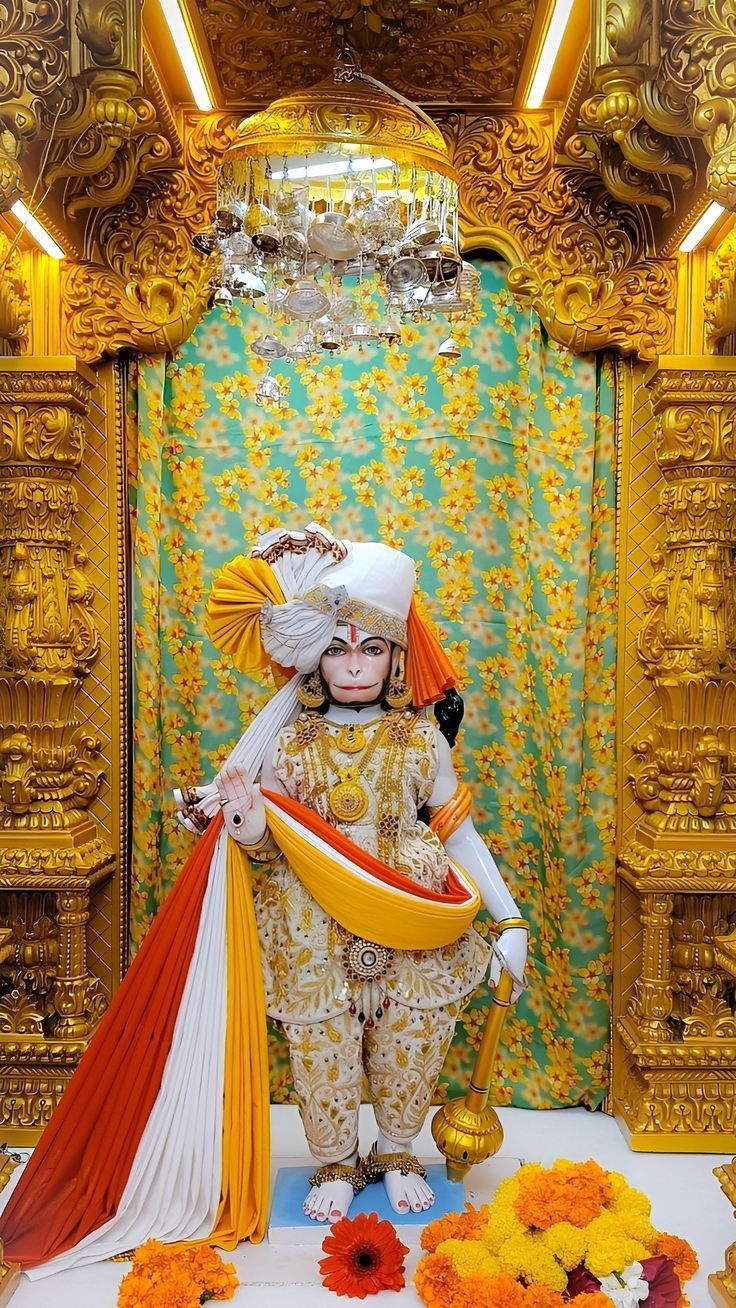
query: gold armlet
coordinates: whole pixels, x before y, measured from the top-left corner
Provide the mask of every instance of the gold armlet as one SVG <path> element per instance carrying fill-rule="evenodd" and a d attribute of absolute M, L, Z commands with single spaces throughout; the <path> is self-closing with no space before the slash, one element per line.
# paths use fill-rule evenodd
<path fill-rule="evenodd" d="M 526 920 L 520 917 L 509 918 L 499 921 L 494 924 L 494 929 L 498 934 L 502 934 L 505 930 L 524 928 L 529 933 L 529 926 Z"/>
<path fill-rule="evenodd" d="M 340 1180 L 348 1181 L 356 1194 L 363 1190 L 368 1183 L 370 1178 L 366 1176 L 363 1163 L 359 1160 L 358 1165 L 354 1167 L 348 1164 L 338 1163 L 327 1164 L 318 1168 L 313 1175 L 308 1178 L 309 1184 L 313 1186 Z"/>

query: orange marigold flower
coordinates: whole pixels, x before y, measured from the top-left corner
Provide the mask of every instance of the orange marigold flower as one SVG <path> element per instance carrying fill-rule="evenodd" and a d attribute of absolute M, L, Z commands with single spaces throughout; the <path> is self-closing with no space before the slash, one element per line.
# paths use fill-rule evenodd
<path fill-rule="evenodd" d="M 390 1221 L 379 1220 L 377 1213 L 342 1218 L 332 1226 L 321 1247 L 327 1256 L 319 1261 L 319 1266 L 325 1286 L 339 1295 L 362 1299 L 385 1289 L 400 1290 L 405 1285 L 404 1270 L 404 1258 L 409 1249 L 401 1243 Z"/>
<path fill-rule="evenodd" d="M 419 1263 L 414 1276 L 414 1284 L 420 1297 L 428 1308 L 460 1308 L 457 1292 L 460 1286 L 460 1279 L 454 1269 L 452 1261 L 447 1255 L 430 1251 Z"/>
<path fill-rule="evenodd" d="M 582 1164 L 557 1164 L 550 1169 L 543 1169 L 526 1174 L 519 1174 L 519 1191 L 514 1203 L 514 1209 L 519 1219 L 529 1227 L 544 1230 L 557 1223 L 565 1221 L 579 1227 L 584 1227 L 601 1213 L 604 1206 L 613 1196 L 612 1188 L 605 1172 L 592 1160 Z"/>
<path fill-rule="evenodd" d="M 685 1240 L 673 1235 L 661 1233 L 657 1241 L 655 1251 L 656 1255 L 663 1255 L 671 1261 L 676 1275 L 682 1285 L 694 1275 L 699 1266 L 697 1255 L 691 1245 Z"/>
<path fill-rule="evenodd" d="M 608 1295 L 599 1290 L 590 1291 L 584 1290 L 576 1297 L 579 1301 L 578 1308 L 613 1308 L 613 1302 Z"/>
<path fill-rule="evenodd" d="M 488 1218 L 488 1204 L 478 1209 L 467 1203 L 462 1213 L 450 1213 L 429 1223 L 421 1233 L 421 1247 L 428 1252 L 434 1252 L 440 1243 L 448 1239 L 479 1239 L 485 1228 Z"/>
<path fill-rule="evenodd" d="M 540 1285 L 527 1286 L 523 1302 L 524 1308 L 565 1308 L 565 1302 L 560 1294 L 552 1288 Z M 610 1301 L 606 1298 L 606 1308 L 608 1308 Z M 596 1305 L 595 1308 L 602 1308 L 602 1305 Z"/>

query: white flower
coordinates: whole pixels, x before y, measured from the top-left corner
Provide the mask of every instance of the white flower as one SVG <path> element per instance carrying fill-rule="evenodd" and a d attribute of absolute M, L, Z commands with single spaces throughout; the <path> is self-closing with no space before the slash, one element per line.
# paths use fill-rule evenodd
<path fill-rule="evenodd" d="M 643 1268 L 641 1263 L 636 1262 L 623 1269 L 622 1273 L 606 1276 L 601 1282 L 601 1290 L 609 1296 L 616 1308 L 637 1308 L 640 1303 L 648 1299 L 650 1286 L 648 1282 L 640 1278 Z"/>

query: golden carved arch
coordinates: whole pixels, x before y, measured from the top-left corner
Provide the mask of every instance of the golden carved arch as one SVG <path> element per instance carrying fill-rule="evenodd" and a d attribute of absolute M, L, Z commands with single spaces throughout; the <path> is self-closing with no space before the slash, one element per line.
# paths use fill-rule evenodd
<path fill-rule="evenodd" d="M 531 302 L 553 338 L 579 352 L 608 347 L 649 359 L 669 347 L 674 319 L 675 279 L 673 263 L 646 257 L 646 230 L 637 210 L 614 201 L 592 178 L 555 166 L 552 116 L 510 112 L 494 115 L 446 114 L 439 119 L 460 175 L 464 240 L 467 250 L 490 244 L 508 261 L 510 288 Z M 63 283 L 67 316 L 67 348 L 89 362 L 126 347 L 143 352 L 172 352 L 186 339 L 208 302 L 207 267 L 191 246 L 191 235 L 212 216 L 217 164 L 235 135 L 239 116 L 222 112 L 184 120 L 182 168 L 157 187 L 138 187 L 122 206 L 105 211 L 96 221 L 93 245 L 98 258 L 69 266 Z"/>

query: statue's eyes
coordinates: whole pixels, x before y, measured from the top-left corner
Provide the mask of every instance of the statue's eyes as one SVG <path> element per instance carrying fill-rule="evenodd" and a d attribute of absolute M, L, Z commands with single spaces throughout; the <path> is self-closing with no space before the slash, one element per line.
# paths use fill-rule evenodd
<path fill-rule="evenodd" d="M 325 655 L 333 657 L 339 655 L 343 654 L 347 651 L 341 646 L 337 645 L 329 646 L 325 651 Z"/>
<path fill-rule="evenodd" d="M 381 656 L 386 652 L 384 647 L 380 645 L 370 645 L 364 647 L 362 652 L 371 656 Z"/>

